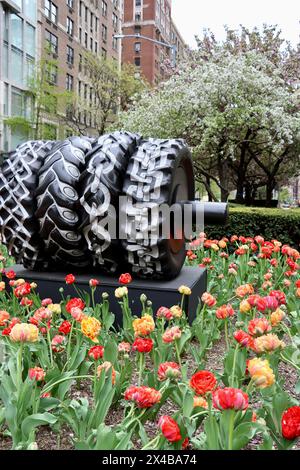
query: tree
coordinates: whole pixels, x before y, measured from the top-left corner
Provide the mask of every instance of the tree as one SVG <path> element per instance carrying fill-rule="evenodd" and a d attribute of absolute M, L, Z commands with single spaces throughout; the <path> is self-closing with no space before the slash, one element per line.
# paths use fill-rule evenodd
<path fill-rule="evenodd" d="M 185 138 L 193 152 L 197 179 L 204 184 L 211 199 L 215 198 L 211 186 L 212 181 L 220 187 L 222 200 L 226 201 L 231 190 L 237 189 L 237 201 L 244 202 L 246 193 L 248 200 L 253 198 L 258 188 L 266 185 L 268 204 L 272 197 L 272 192 L 284 174 L 294 174 L 299 163 L 300 143 L 300 127 L 299 96 L 292 84 L 293 73 L 289 81 L 283 73 L 282 62 L 278 65 L 252 46 L 240 52 L 235 40 L 235 51 L 228 51 L 229 44 L 224 48 L 215 45 L 213 40 L 209 43 L 204 37 L 204 42 L 197 53 L 178 69 L 176 74 L 163 84 L 160 89 L 148 92 L 143 95 L 141 101 L 121 116 L 121 124 L 129 130 L 140 132 L 146 137 L 153 136 L 164 138 Z"/>
<path fill-rule="evenodd" d="M 73 93 L 69 95 L 68 112 L 66 116 L 66 120 L 68 124 L 73 130 L 82 134 L 88 133 L 90 129 L 94 129 L 99 135 L 103 135 L 106 130 L 116 118 L 117 109 L 126 110 L 134 96 L 142 91 L 145 87 L 145 83 L 141 80 L 135 77 L 135 70 L 133 66 L 126 65 L 120 70 L 116 61 L 102 58 L 91 53 L 86 53 L 83 62 L 83 68 L 85 72 L 86 81 L 84 85 L 83 94 Z"/>
<path fill-rule="evenodd" d="M 18 116 L 14 116 L 4 119 L 5 124 L 12 128 L 16 128 L 21 129 L 23 133 L 34 140 L 45 139 L 53 139 L 51 127 L 46 121 L 56 120 L 57 116 L 58 110 L 63 110 L 66 102 L 67 96 L 66 92 L 61 92 L 57 87 L 56 82 L 58 66 L 56 61 L 49 55 L 49 51 L 45 50 L 43 56 L 34 68 L 32 74 L 29 78 L 27 88 L 23 96 L 23 106 L 22 115 Z"/>

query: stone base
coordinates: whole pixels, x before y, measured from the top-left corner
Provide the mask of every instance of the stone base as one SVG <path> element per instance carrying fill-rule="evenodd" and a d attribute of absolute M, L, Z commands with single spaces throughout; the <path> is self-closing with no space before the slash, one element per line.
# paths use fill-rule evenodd
<path fill-rule="evenodd" d="M 179 286 L 184 285 L 188 286 L 192 291 L 192 295 L 185 298 L 185 307 L 190 323 L 195 319 L 197 308 L 202 294 L 206 291 L 207 283 L 207 273 L 205 269 L 188 267 L 184 267 L 179 276 L 175 279 L 171 281 L 139 280 L 134 280 L 129 286 L 129 296 L 130 306 L 134 315 L 141 316 L 141 308 L 140 297 L 143 292 L 153 304 L 153 311 L 156 312 L 159 307 L 163 306 L 170 307 L 174 305 L 179 304 L 181 297 L 178 291 Z M 20 265 L 16 265 L 11 268 L 16 272 L 18 278 L 23 278 L 29 282 L 36 282 L 38 285 L 37 291 L 41 298 L 51 297 L 55 303 L 61 301 L 61 296 L 59 292 L 59 288 L 63 287 L 65 296 L 69 295 L 73 297 L 78 297 L 74 287 L 66 285 L 65 280 L 66 273 L 60 272 L 39 272 L 29 271 L 25 269 Z M 116 316 L 116 324 L 122 324 L 122 315 L 120 307 L 117 300 L 114 295 L 115 288 L 120 287 L 117 279 L 103 274 L 95 275 L 95 273 L 89 274 L 79 274 L 73 273 L 76 277 L 76 284 L 79 289 L 85 291 L 90 292 L 89 281 L 92 277 L 98 279 L 100 283 L 96 290 L 95 297 L 96 302 L 101 302 L 101 296 L 103 292 L 109 293 L 110 309 Z"/>

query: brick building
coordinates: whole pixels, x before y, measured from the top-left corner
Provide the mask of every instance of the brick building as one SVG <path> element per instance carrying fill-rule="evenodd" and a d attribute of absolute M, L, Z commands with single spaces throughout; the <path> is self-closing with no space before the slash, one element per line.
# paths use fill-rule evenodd
<path fill-rule="evenodd" d="M 121 31 L 122 12 L 123 5 L 121 0 L 38 0 L 38 29 L 39 43 L 38 56 L 41 56 L 46 44 L 50 47 L 53 56 L 58 62 L 57 70 L 53 70 L 53 81 L 60 90 L 74 91 L 84 99 L 90 99 L 92 91 L 87 78 L 84 73 L 83 58 L 85 51 L 89 51 L 106 58 L 112 58 L 120 62 L 120 44 L 113 36 Z M 57 122 L 48 123 L 53 126 L 53 133 L 63 137 L 58 130 Z M 88 133 L 93 134 L 92 123 L 88 122 Z M 85 116 L 81 116 L 83 120 L 89 118 Z M 68 128 L 64 131 L 68 133 Z"/>
<path fill-rule="evenodd" d="M 185 55 L 187 47 L 182 38 L 172 19 L 171 0 L 124 0 L 124 18 L 122 32 L 125 35 L 139 34 L 146 37 L 176 46 L 176 59 L 177 61 Z M 163 65 L 166 59 L 172 59 L 172 50 L 167 47 L 161 46 L 141 38 L 123 38 L 122 43 L 122 62 L 134 64 L 137 68 L 139 73 L 146 78 L 149 83 L 155 85 L 165 78 L 165 69 Z"/>

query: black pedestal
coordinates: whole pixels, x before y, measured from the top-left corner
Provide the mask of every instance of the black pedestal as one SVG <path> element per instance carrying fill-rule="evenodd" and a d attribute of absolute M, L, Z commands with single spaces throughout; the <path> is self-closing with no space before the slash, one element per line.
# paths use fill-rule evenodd
<path fill-rule="evenodd" d="M 160 306 L 170 307 L 174 305 L 179 304 L 181 297 L 178 291 L 179 286 L 184 285 L 188 286 L 192 291 L 192 295 L 185 298 L 185 311 L 187 312 L 190 323 L 194 320 L 199 301 L 207 286 L 207 274 L 205 269 L 197 268 L 185 267 L 177 278 L 171 281 L 135 280 L 128 286 L 130 306 L 134 315 L 141 316 L 141 308 L 140 297 L 142 293 L 146 294 L 147 298 L 152 301 L 154 313 Z M 55 302 L 60 302 L 61 298 L 59 288 L 63 287 L 65 295 L 77 296 L 76 292 L 72 286 L 66 285 L 65 280 L 66 273 L 58 272 L 35 272 L 26 270 L 21 265 L 17 265 L 11 268 L 16 272 L 18 278 L 22 278 L 30 282 L 36 282 L 38 285 L 37 291 L 42 299 L 49 297 Z M 97 276 L 94 274 L 79 274 L 73 273 L 76 277 L 76 284 L 79 289 L 90 292 L 89 281 L 92 277 L 98 279 L 100 283 L 96 290 L 95 299 L 97 302 L 101 302 L 101 296 L 103 292 L 109 293 L 110 309 L 116 316 L 116 320 L 119 325 L 122 321 L 122 316 L 120 308 L 114 294 L 115 289 L 120 286 L 117 279 L 101 274 Z"/>

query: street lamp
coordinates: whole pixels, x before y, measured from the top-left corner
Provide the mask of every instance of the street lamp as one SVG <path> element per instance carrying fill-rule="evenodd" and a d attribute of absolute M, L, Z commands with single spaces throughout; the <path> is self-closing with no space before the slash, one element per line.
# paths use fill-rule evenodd
<path fill-rule="evenodd" d="M 138 33 L 134 34 L 130 34 L 126 35 L 122 34 L 119 34 L 112 36 L 116 39 L 124 39 L 129 38 L 142 39 L 147 40 L 158 45 L 163 46 L 171 50 L 172 52 L 172 66 L 175 67 L 176 65 L 177 46 L 176 45 L 172 45 L 168 43 L 153 39 L 143 35 L 142 35 Z"/>

